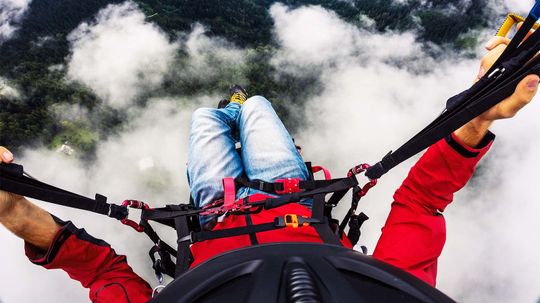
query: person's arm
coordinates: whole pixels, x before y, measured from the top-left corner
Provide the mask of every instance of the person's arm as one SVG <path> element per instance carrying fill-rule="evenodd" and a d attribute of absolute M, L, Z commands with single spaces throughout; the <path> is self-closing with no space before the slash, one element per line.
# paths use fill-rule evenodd
<path fill-rule="evenodd" d="M 382 234 L 378 242 L 373 255 L 377 259 L 387 262 L 408 272 L 434 286 L 437 272 L 437 260 L 441 253 L 446 239 L 446 233 L 445 220 L 442 213 L 446 207 L 453 199 L 453 194 L 462 188 L 468 181 L 472 175 L 478 162 L 489 149 L 494 138 L 493 134 L 487 133 L 476 148 L 472 148 L 466 145 L 454 134 L 430 147 L 410 171 L 408 176 L 395 194 L 390 213 L 382 230 Z"/>
<path fill-rule="evenodd" d="M 149 285 L 133 271 L 127 263 L 125 256 L 118 255 L 107 243 L 91 236 L 83 229 L 78 229 L 70 222 L 63 222 L 21 196 L 0 190 L 0 223 L 13 233 L 25 241 L 25 252 L 31 262 L 49 269 L 62 269 L 73 279 L 78 281 L 85 287 L 89 289 L 89 295 L 92 302 L 147 302 L 151 296 L 151 290 Z M 5 148 L 0 146 L 0 162 L 9 163 L 13 161 L 13 155 Z"/>
<path fill-rule="evenodd" d="M 463 187 L 473 175 L 477 163 L 488 150 L 494 138 L 489 129 L 493 121 L 512 117 L 522 108 L 531 101 L 536 93 L 540 78 L 535 75 L 529 75 L 520 82 L 511 96 L 454 132 L 451 136 L 429 148 L 411 170 L 402 185 L 394 194 L 394 202 L 373 256 L 403 269 L 434 286 L 436 282 L 437 261 L 442 251 L 446 237 L 445 221 L 442 212 L 453 199 L 453 194 Z M 483 58 L 478 79 L 490 67 L 503 50 L 508 41 L 506 38 L 496 37 L 488 48 L 490 52 Z"/>
<path fill-rule="evenodd" d="M 0 223 L 13 233 L 27 242 L 32 244 L 37 248 L 45 250 L 50 246 L 54 238 L 60 227 L 53 219 L 50 214 L 21 196 L 6 192 L 0 190 Z M 0 146 L 0 163 L 10 163 L 14 160 L 11 152 L 5 148 Z"/>

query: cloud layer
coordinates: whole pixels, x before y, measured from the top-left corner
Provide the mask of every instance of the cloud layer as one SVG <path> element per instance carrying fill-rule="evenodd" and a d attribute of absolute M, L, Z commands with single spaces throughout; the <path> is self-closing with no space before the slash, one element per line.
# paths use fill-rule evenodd
<path fill-rule="evenodd" d="M 132 2 L 126 2 L 120 5 L 110 5 L 99 12 L 94 22 L 88 23 L 83 23 L 74 31 L 68 37 L 72 47 L 72 54 L 68 63 L 68 76 L 88 86 L 110 105 L 117 108 L 125 107 L 144 91 L 159 87 L 164 76 L 173 60 L 178 47 L 175 43 L 171 43 L 166 35 L 156 26 L 146 21 L 145 16 Z"/>
<path fill-rule="evenodd" d="M 184 172 L 187 155 L 187 136 L 190 113 L 200 105 L 214 105 L 219 98 L 211 86 L 205 95 L 185 97 L 180 91 L 177 96 L 148 100 L 147 107 L 125 107 L 147 90 L 158 88 L 165 75 L 178 81 L 212 83 L 217 74 L 230 77 L 229 82 L 242 82 L 242 68 L 246 51 L 218 38 L 208 38 L 202 25 L 194 25 L 192 32 L 182 33 L 174 43 L 153 24 L 148 22 L 134 4 L 128 2 L 121 5 L 112 5 L 99 12 L 94 22 L 81 24 L 70 36 L 72 55 L 68 61 L 69 77 L 87 85 L 109 104 L 124 111 L 130 122 L 119 135 L 98 142 L 96 162 L 90 166 L 71 157 L 41 149 L 27 151 L 20 160 L 30 172 L 45 181 L 89 196 L 97 191 L 117 203 L 128 197 L 146 200 L 155 206 L 188 200 L 188 190 Z M 398 33 L 392 32 L 380 33 L 348 24 L 332 12 L 317 6 L 309 6 L 292 9 L 277 3 L 269 9 L 275 24 L 274 33 L 279 47 L 272 61 L 279 74 L 298 74 L 317 69 L 322 84 L 321 93 L 308 101 L 303 129 L 295 135 L 307 159 L 330 168 L 335 177 L 342 176 L 353 165 L 364 162 L 373 163 L 391 149 L 395 149 L 439 113 L 448 97 L 468 87 L 477 70 L 479 59 L 463 59 L 451 53 L 435 60 L 425 53 L 414 32 Z M 540 250 L 540 243 L 534 240 L 534 232 L 540 229 L 538 217 L 540 206 L 536 202 L 535 184 L 540 178 L 536 156 L 540 153 L 540 141 L 531 137 L 540 127 L 535 116 L 540 105 L 537 100 L 515 119 L 498 122 L 495 131 L 499 138 L 479 171 L 479 175 L 455 200 L 454 205 L 447 209 L 448 235 L 447 245 L 440 260 L 439 287 L 459 302 L 534 302 L 539 297 L 540 271 L 535 253 Z M 37 295 L 45 302 L 82 302 L 88 299 L 86 291 L 62 273 L 43 270 L 30 264 L 21 254 L 21 242 L 1 228 L 0 233 L 7 249 L 0 250 L 0 260 L 11 260 L 0 274 L 2 299 L 6 302 L 34 302 Z M 97 237 L 106 239 L 119 253 L 126 254 L 133 268 L 154 286 L 155 281 L 145 252 L 152 243 L 110 219 L 40 203 L 58 216 L 71 219 Z M 383 179 L 361 203 L 360 208 L 371 217 L 363 229 L 363 242 L 372 252 L 389 209 L 392 196 L 415 159 L 396 168 Z M 33 298 L 20 298 L 30 285 L 43 285 L 42 281 L 48 281 L 46 288 L 35 287 Z M 15 270 L 26 279 L 24 284 L 8 275 Z M 188 56 L 176 62 L 175 53 L 180 50 Z M 168 232 L 166 239 L 173 240 L 175 235 Z"/>
<path fill-rule="evenodd" d="M 20 92 L 14 87 L 9 83 L 9 81 L 1 77 L 0 78 L 0 97 L 4 97 L 13 99 L 17 99 L 20 98 Z"/>
<path fill-rule="evenodd" d="M 318 67 L 325 88 L 319 96 L 312 99 L 307 111 L 306 130 L 296 136 L 307 158 L 327 166 L 338 175 L 355 164 L 376 162 L 387 152 L 398 147 L 440 113 L 447 98 L 469 86 L 477 71 L 479 59 L 467 60 L 448 54 L 435 61 L 424 53 L 421 46 L 415 42 L 414 33 L 375 33 L 355 28 L 341 20 L 333 13 L 316 6 L 291 10 L 277 3 L 271 9 L 276 25 L 275 33 L 282 46 L 282 51 L 275 61 L 287 72 Z M 540 105 L 538 100 L 513 120 L 498 122 L 494 129 L 499 136 L 493 149 L 481 166 L 478 178 L 456 197 L 454 204 L 447 211 L 448 241 L 440 261 L 438 287 L 458 301 L 469 302 L 532 302 L 539 297 L 540 267 L 534 255 L 540 248 L 538 241 L 529 241 L 540 227 L 537 214 L 540 210 L 535 191 L 538 174 L 534 169 L 540 165 L 535 155 L 540 147 L 540 141 L 528 139 L 540 126 L 540 122 L 534 117 Z M 392 196 L 415 159 L 403 164 L 384 176 L 380 183 L 362 202 L 360 208 L 372 217 L 363 230 L 363 240 L 372 253 L 389 209 Z M 528 163 L 525 168 L 514 163 Z M 514 176 L 527 175 L 527 180 Z"/>
<path fill-rule="evenodd" d="M 12 37 L 16 30 L 19 22 L 28 8 L 31 0 L 0 0 L 0 44 Z"/>

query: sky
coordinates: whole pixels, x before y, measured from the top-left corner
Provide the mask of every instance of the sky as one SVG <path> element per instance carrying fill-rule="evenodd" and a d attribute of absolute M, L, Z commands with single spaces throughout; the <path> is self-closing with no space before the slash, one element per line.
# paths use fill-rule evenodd
<path fill-rule="evenodd" d="M 189 194 L 185 173 L 189 121 L 192 111 L 201 106 L 213 106 L 222 97 L 214 91 L 189 98 L 181 95 L 149 100 L 144 107 L 134 106 L 138 96 L 159 86 L 164 78 L 171 73 L 185 80 L 209 78 L 222 66 L 242 66 L 246 50 L 220 38 L 209 38 L 203 25 L 195 24 L 191 32 L 181 33 L 174 40 L 168 37 L 155 25 L 145 19 L 143 13 L 131 2 L 104 7 L 93 20 L 82 24 L 69 35 L 71 53 L 64 65 L 70 81 L 77 81 L 89 87 L 110 106 L 125 112 L 129 121 L 123 132 L 99 141 L 96 161 L 90 166 L 64 154 L 42 148 L 24 151 L 16 160 L 38 179 L 89 196 L 98 192 L 117 202 L 130 198 L 148 201 L 154 206 L 187 200 Z M 374 163 L 390 150 L 397 148 L 440 113 L 449 97 L 467 88 L 475 77 L 484 51 L 482 44 L 490 38 L 491 32 L 481 33 L 476 58 L 464 59 L 454 54 L 447 54 L 434 61 L 416 41 L 416 32 L 376 32 L 369 28 L 360 29 L 339 18 L 335 13 L 317 6 L 308 6 L 292 9 L 282 4 L 275 4 L 269 10 L 275 24 L 273 32 L 280 48 L 271 61 L 276 68 L 276 77 L 303 73 L 316 67 L 323 86 L 320 93 L 311 98 L 306 108 L 304 126 L 293 136 L 303 148 L 304 157 L 331 170 L 335 178 L 344 175 L 350 167 L 360 163 Z M 540 175 L 538 171 L 540 143 L 534 136 L 540 128 L 538 99 L 512 119 L 495 123 L 493 130 L 498 136 L 490 152 L 480 165 L 477 175 L 465 189 L 458 193 L 445 213 L 448 231 L 447 243 L 439 262 L 438 288 L 460 302 L 536 302 L 540 297 L 540 267 L 537 258 L 540 242 L 535 234 L 540 228 L 540 204 L 535 191 Z M 3 248 L 0 252 L 3 268 L 0 274 L 0 300 L 5 303 L 18 302 L 34 302 L 37 296 L 45 302 L 87 302 L 87 291 L 60 271 L 48 271 L 29 263 L 22 253 L 22 242 L 0 227 Z M 133 269 L 152 285 L 156 285 L 147 255 L 151 242 L 111 219 L 37 202 L 44 208 L 110 243 L 118 253 L 126 254 Z M 393 194 L 418 156 L 389 172 L 361 202 L 360 209 L 371 217 L 363 228 L 361 241 L 372 253 L 389 210 Z M 27 5 L 27 1 L 8 1 L 14 12 L 8 16 L 0 12 L 0 29 L 15 23 Z M 504 1 L 505 6 L 522 13 L 528 10 L 532 1 Z M 74 116 L 84 119 L 84 113 L 77 107 L 61 108 L 60 116 Z M 181 69 L 176 69 L 175 53 L 183 50 L 189 57 Z M 159 228 L 172 243 L 175 236 L 170 230 Z M 241 82 L 243 76 L 232 73 L 231 83 Z M 347 211 L 345 202 L 339 212 Z"/>

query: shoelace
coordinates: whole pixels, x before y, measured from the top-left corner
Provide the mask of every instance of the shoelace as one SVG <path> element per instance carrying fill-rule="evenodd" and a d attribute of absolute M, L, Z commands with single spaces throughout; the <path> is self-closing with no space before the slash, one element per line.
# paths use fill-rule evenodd
<path fill-rule="evenodd" d="M 240 92 L 236 92 L 230 97 L 230 101 L 232 102 L 236 102 L 240 104 L 243 104 L 246 100 L 246 95 Z"/>

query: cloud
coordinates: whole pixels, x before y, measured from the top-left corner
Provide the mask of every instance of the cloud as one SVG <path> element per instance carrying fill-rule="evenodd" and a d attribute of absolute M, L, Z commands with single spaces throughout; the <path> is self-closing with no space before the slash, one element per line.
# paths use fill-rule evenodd
<path fill-rule="evenodd" d="M 422 51 L 423 46 L 415 41 L 414 33 L 378 33 L 356 28 L 342 20 L 334 13 L 317 6 L 290 9 L 277 3 L 270 9 L 275 23 L 275 35 L 281 47 L 274 62 L 281 72 L 298 73 L 316 66 L 324 87 L 320 94 L 309 101 L 306 111 L 305 129 L 295 136 L 306 158 L 331 169 L 337 177 L 342 175 L 353 165 L 365 162 L 374 163 L 390 150 L 397 148 L 440 113 L 447 98 L 467 88 L 477 72 L 480 57 L 483 51 L 480 47 L 477 59 L 463 59 L 452 53 L 443 53 L 435 60 Z M 539 177 L 535 170 L 539 163 L 536 156 L 540 150 L 540 141 L 530 138 L 540 127 L 540 123 L 535 117 L 540 100 L 536 100 L 515 119 L 497 122 L 494 131 L 500 136 L 478 172 L 480 176 L 458 195 L 447 211 L 448 241 L 440 261 L 438 287 L 459 301 L 470 302 L 532 302 L 539 297 L 540 267 L 534 265 L 539 244 L 530 240 L 540 225 L 537 214 L 540 210 L 534 190 Z M 360 209 L 372 217 L 363 228 L 363 241 L 372 253 L 388 212 L 393 193 L 417 157 L 400 165 L 381 179 L 378 186 L 361 202 Z M 515 177 L 527 174 L 527 180 Z M 345 213 L 347 200 L 340 211 Z M 525 167 L 514 163 L 526 163 Z"/>
<path fill-rule="evenodd" d="M 17 88 L 13 87 L 9 82 L 9 81 L 1 77 L 0 78 L 0 96 L 3 97 L 11 99 L 19 99 L 20 97 L 20 93 Z"/>
<path fill-rule="evenodd" d="M 226 40 L 219 37 L 214 37 L 210 38 L 206 34 L 207 29 L 199 23 L 195 23 L 190 33 L 182 35 L 179 40 L 180 47 L 187 55 L 176 63 L 172 78 L 178 81 L 182 81 L 187 84 L 194 83 L 198 83 L 209 86 L 210 90 L 212 84 L 220 80 L 229 82 L 234 80 L 237 84 L 246 82 L 243 72 L 246 62 L 246 50 L 238 48 Z"/>
<path fill-rule="evenodd" d="M 138 199 L 148 202 L 154 207 L 159 207 L 169 203 L 187 202 L 189 198 L 186 173 L 188 127 L 193 107 L 185 105 L 188 101 L 179 98 L 150 100 L 147 108 L 130 112 L 128 130 L 116 136 L 100 142 L 97 151 L 97 161 L 91 164 L 80 162 L 77 158 L 43 148 L 25 151 L 22 155 L 16 155 L 18 163 L 24 163 L 26 169 L 33 177 L 77 193 L 91 197 L 97 192 L 108 197 L 109 202 L 120 204 L 124 199 Z M 21 241 L 1 227 L 0 233 L 4 247 L 11 247 L 0 251 L 0 256 L 12 261 L 3 264 L 3 289 L 12 291 L 3 291 L 2 295 L 6 302 L 33 302 L 37 296 L 44 302 L 84 302 L 88 300 L 87 291 L 60 271 L 47 271 L 32 264 L 24 257 Z M 115 220 L 99 215 L 40 202 L 35 202 L 60 218 L 73 221 L 78 227 L 83 227 L 94 236 L 104 239 L 113 246 L 118 253 L 126 254 L 133 269 L 150 283 L 155 285 L 155 278 L 146 252 L 152 245 L 144 234 L 139 234 Z M 48 287 L 41 288 L 37 287 L 30 297 L 21 296 L 27 286 L 26 282 L 21 284 L 19 279 L 8 279 L 6 275 L 17 271 L 17 276 L 29 277 L 27 281 L 34 281 L 36 285 L 42 285 L 45 280 Z M 154 225 L 168 243 L 175 243 L 175 235 L 170 228 L 161 228 L 156 224 Z M 191 104 L 208 103 L 215 100 L 216 96 L 200 96 Z M 132 211 L 132 218 L 136 220 L 137 211 Z"/>
<path fill-rule="evenodd" d="M 155 26 L 145 21 L 144 15 L 130 2 L 120 5 L 110 5 L 99 13 L 94 22 L 84 23 L 70 35 L 72 54 L 68 61 L 69 76 L 87 85 L 106 101 L 123 112 L 129 122 L 118 135 L 103 139 L 97 144 L 96 162 L 88 163 L 45 149 L 27 150 L 19 160 L 31 174 L 44 181 L 89 196 L 97 192 L 109 196 L 109 201 L 118 203 L 127 198 L 146 200 L 154 206 L 187 201 L 188 189 L 185 174 L 188 129 L 191 112 L 200 104 L 213 106 L 219 97 L 211 86 L 205 94 L 184 97 L 182 90 L 174 97 L 148 100 L 146 107 L 126 107 L 142 92 L 159 87 L 164 75 L 187 84 L 194 82 L 209 83 L 241 78 L 246 51 L 218 38 L 208 38 L 202 25 L 194 25 L 191 32 L 182 34 L 174 44 Z M 316 68 L 323 86 L 319 94 L 308 101 L 303 130 L 294 135 L 307 159 L 330 168 L 335 178 L 343 176 L 351 166 L 364 162 L 373 163 L 391 149 L 395 149 L 439 113 L 448 97 L 466 88 L 477 71 L 478 59 L 462 59 L 456 54 L 444 54 L 436 60 L 425 53 L 414 32 L 376 32 L 358 28 L 342 20 L 334 13 L 315 5 L 293 9 L 277 3 L 269 10 L 275 22 L 275 35 L 279 48 L 272 62 L 280 73 L 301 73 Z M 537 214 L 540 210 L 534 190 L 540 177 L 537 172 L 540 143 L 530 135 L 540 131 L 540 125 L 535 116 L 540 105 L 537 100 L 514 119 L 495 124 L 498 139 L 482 165 L 477 179 L 458 195 L 446 212 L 448 227 L 448 241 L 439 265 L 439 288 L 461 302 L 532 302 L 537 300 L 540 273 L 535 254 L 540 248 L 532 233 L 540 228 Z M 0 259 L 12 261 L 4 264 L 2 280 L 7 291 L 1 293 L 3 302 L 33 302 L 37 296 L 47 302 L 79 302 L 87 300 L 87 292 L 61 272 L 43 270 L 31 264 L 24 258 L 20 241 L 1 228 L 0 234 L 8 249 L 0 250 Z M 136 271 L 155 286 L 146 251 L 152 243 L 113 220 L 82 212 L 39 203 L 62 218 L 70 219 L 97 237 L 105 239 L 120 253 L 125 254 Z M 389 209 L 392 196 L 415 159 L 394 168 L 361 202 L 360 208 L 372 218 L 364 225 L 362 240 L 372 252 Z M 62 119 L 81 119 L 84 114 L 83 108 L 62 108 Z M 32 299 L 21 297 L 28 285 L 43 285 L 46 280 L 47 288 L 33 287 Z M 160 229 L 170 244 L 176 236 L 169 229 Z M 23 285 L 9 275 L 14 270 L 26 279 Z M 176 60 L 174 55 L 180 49 L 187 56 Z M 348 200 L 344 199 L 340 212 L 344 213 Z"/>
<path fill-rule="evenodd" d="M 517 12 L 523 14 L 527 14 L 533 6 L 535 2 L 534 0 L 503 0 L 504 5 L 508 8 L 509 8 L 511 12 Z"/>
<path fill-rule="evenodd" d="M 18 24 L 21 19 L 28 8 L 31 0 L 2 0 L 0 3 L 0 44 L 11 38 L 17 29 Z"/>
<path fill-rule="evenodd" d="M 274 4 L 270 9 L 270 13 L 275 23 L 275 35 L 281 46 L 280 53 L 276 59 L 278 64 L 287 65 L 293 64 L 297 66 L 313 64 L 327 66 L 345 61 L 352 58 L 363 61 L 367 59 L 396 59 L 410 56 L 422 50 L 414 42 L 415 37 L 412 33 L 396 34 L 390 32 L 374 35 L 351 24 L 342 21 L 335 13 L 318 6 L 307 6 L 292 10 L 282 4 Z M 394 48 L 399 45 L 399 49 Z"/>
<path fill-rule="evenodd" d="M 91 88 L 110 105 L 117 108 L 128 106 L 138 96 L 144 91 L 157 88 L 161 83 L 165 74 L 173 60 L 178 47 L 175 43 L 171 43 L 166 35 L 156 26 L 146 21 L 145 16 L 132 1 L 117 5 L 110 5 L 100 11 L 93 22 L 83 23 L 68 36 L 71 47 L 71 54 L 68 64 L 68 75 L 70 79 L 79 81 Z"/>

